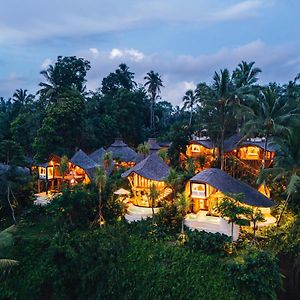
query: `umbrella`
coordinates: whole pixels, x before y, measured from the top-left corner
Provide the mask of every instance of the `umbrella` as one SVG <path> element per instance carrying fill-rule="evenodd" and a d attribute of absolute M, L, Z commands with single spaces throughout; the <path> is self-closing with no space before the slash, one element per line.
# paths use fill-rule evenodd
<path fill-rule="evenodd" d="M 122 188 L 118 189 L 118 190 L 114 192 L 114 194 L 119 195 L 126 195 L 130 194 L 130 192 Z"/>

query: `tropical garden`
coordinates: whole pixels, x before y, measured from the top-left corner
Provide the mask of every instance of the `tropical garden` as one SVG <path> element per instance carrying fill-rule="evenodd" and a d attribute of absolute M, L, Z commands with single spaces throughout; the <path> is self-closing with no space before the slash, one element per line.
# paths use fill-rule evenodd
<path fill-rule="evenodd" d="M 19 87 L 9 99 L 0 98 L 0 299 L 170 299 L 176 297 L 180 299 L 296 299 L 300 293 L 300 74 L 285 84 L 270 83 L 265 85 L 258 84 L 261 71 L 254 62 L 242 62 L 232 71 L 225 69 L 215 72 L 209 82 L 200 82 L 194 90 L 188 90 L 182 97 L 182 105 L 175 107 L 160 96 L 164 87 L 163 76 L 152 70 L 145 74 L 144 82 L 135 82 L 135 74 L 125 63 L 99 81 L 99 88 L 94 91 L 86 90 L 86 74 L 91 68 L 89 60 L 73 57 L 58 57 L 57 62 L 41 72 L 43 78 L 35 94 L 31 94 L 25 89 Z M 261 137 L 265 139 L 265 152 L 268 142 L 277 147 L 272 168 L 267 168 L 265 154 L 258 176 L 242 178 L 254 187 L 261 183 L 268 186 L 275 205 L 272 212 L 278 220 L 273 227 L 257 228 L 256 223 L 263 220 L 258 211 L 244 211 L 227 195 L 217 210 L 232 223 L 251 221 L 252 227 L 243 227 L 239 240 L 233 243 L 229 236 L 187 230 L 183 222 L 190 204 L 184 193 L 184 183 L 195 174 L 195 161 L 189 160 L 182 163 L 181 156 L 193 134 L 204 133 L 218 147 L 220 154 L 215 162 L 215 167 L 225 170 L 231 162 L 226 162 L 224 140 L 237 132 L 246 137 Z M 128 183 L 121 177 L 122 167 L 109 175 L 102 169 L 97 170 L 94 182 L 74 187 L 63 186 L 63 191 L 46 206 L 33 206 L 34 194 L 37 190 L 36 177 L 30 175 L 30 168 L 37 162 L 45 162 L 52 153 L 64 157 L 60 166 L 63 175 L 66 161 L 79 148 L 89 153 L 101 147 L 107 147 L 119 136 L 146 157 L 150 150 L 144 142 L 150 137 L 156 137 L 158 141 L 171 143 L 167 151 L 160 151 L 159 155 L 172 167 L 166 183 L 172 190 L 174 202 L 163 204 L 163 208 L 151 218 L 129 224 L 124 220 L 125 206 L 113 193 L 119 188 L 128 188 Z M 104 158 L 106 169 L 113 162 L 109 153 Z M 154 186 L 150 191 L 153 204 L 157 196 Z M 247 220 L 240 220 L 240 214 L 247 215 Z"/>

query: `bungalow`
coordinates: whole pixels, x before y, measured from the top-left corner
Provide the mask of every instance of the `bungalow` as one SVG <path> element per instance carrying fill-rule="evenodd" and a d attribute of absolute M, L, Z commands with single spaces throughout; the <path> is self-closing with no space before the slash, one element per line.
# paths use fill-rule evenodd
<path fill-rule="evenodd" d="M 94 161 L 102 168 L 106 170 L 108 176 L 109 175 L 112 173 L 115 164 L 112 160 L 111 165 L 105 167 L 104 156 L 107 152 L 104 148 L 99 148 L 89 155 L 90 158 Z"/>
<path fill-rule="evenodd" d="M 48 191 L 55 192 L 59 192 L 61 189 L 63 181 L 64 183 L 70 186 L 80 183 L 86 184 L 91 182 L 93 180 L 96 168 L 100 166 L 88 156 L 82 150 L 78 150 L 72 157 L 68 162 L 68 168 L 63 177 L 60 170 L 61 159 L 58 155 L 51 155 L 49 160 L 50 161 L 42 164 L 37 164 L 38 176 L 38 194 L 43 192 L 48 193 Z"/>
<path fill-rule="evenodd" d="M 147 143 L 149 146 L 149 150 L 150 154 L 158 152 L 161 148 L 161 146 L 157 143 L 156 138 L 149 138 L 147 142 Z"/>
<path fill-rule="evenodd" d="M 237 134 L 225 140 L 224 144 L 226 157 L 234 156 L 243 164 L 247 165 L 255 171 L 260 169 L 262 165 L 264 149 L 266 145 L 266 163 L 265 167 L 270 167 L 272 163 L 275 156 L 275 152 L 276 148 L 270 143 L 265 144 L 265 139 L 256 137 L 257 138 L 250 138 L 243 140 L 243 137 L 239 134 Z"/>
<path fill-rule="evenodd" d="M 141 160 L 140 156 L 132 149 L 126 144 L 125 144 L 121 138 L 117 138 L 114 143 L 109 146 L 107 150 L 107 152 L 112 152 L 112 156 L 116 167 L 118 168 L 119 166 L 124 167 L 131 167 Z"/>
<path fill-rule="evenodd" d="M 155 207 L 155 213 L 162 202 L 168 200 L 171 196 L 172 190 L 166 186 L 164 179 L 168 176 L 170 169 L 168 165 L 154 152 L 139 163 L 122 174 L 122 178 L 128 178 L 131 188 L 133 196 L 130 200 L 130 203 L 125 217 L 129 222 L 152 216 L 152 203 L 150 197 L 151 186 L 155 185 L 158 195 L 153 206 Z"/>
<path fill-rule="evenodd" d="M 195 137 L 193 140 L 189 141 L 189 142 L 186 149 L 186 157 L 194 159 L 196 164 L 197 170 L 202 170 L 203 168 L 207 168 L 211 167 L 217 156 L 218 152 L 218 150 L 212 142 L 208 137 L 204 137 L 198 138 Z"/>
<path fill-rule="evenodd" d="M 243 194 L 242 203 L 246 205 L 259 208 L 263 212 L 266 222 L 259 225 L 267 225 L 275 222 L 275 218 L 270 215 L 270 207 L 274 205 L 272 201 L 264 195 L 255 189 L 239 180 L 232 177 L 225 172 L 219 169 L 211 168 L 212 169 L 207 169 L 197 174 L 188 181 L 186 185 L 186 194 L 191 200 L 191 213 L 186 216 L 185 225 L 192 229 L 204 230 L 210 232 L 218 232 L 230 235 L 230 227 L 225 219 L 218 217 L 214 209 L 220 199 L 226 194 Z M 234 236 L 237 240 L 239 230 L 239 226 L 235 226 Z"/>

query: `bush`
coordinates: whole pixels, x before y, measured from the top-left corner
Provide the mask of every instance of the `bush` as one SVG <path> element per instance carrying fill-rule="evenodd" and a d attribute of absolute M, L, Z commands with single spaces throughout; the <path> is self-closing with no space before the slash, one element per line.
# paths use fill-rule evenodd
<path fill-rule="evenodd" d="M 16 238 L 13 255 L 20 263 L 0 285 L 0 299 L 114 299 L 218 299 L 222 298 L 231 299 L 238 299 L 238 291 L 233 285 L 230 278 L 225 277 L 225 264 L 217 257 L 191 251 L 186 248 L 170 245 L 164 242 L 141 239 L 137 236 L 129 233 L 126 226 L 119 225 L 117 226 L 108 226 L 87 232 L 74 230 L 69 233 L 59 231 L 53 234 L 36 237 L 24 234 L 24 228 L 21 235 Z M 242 299 L 248 298 L 246 293 Z"/>
<path fill-rule="evenodd" d="M 276 299 L 276 295 L 275 290 L 282 286 L 282 277 L 279 270 L 278 260 L 270 253 L 265 251 L 251 251 L 243 254 L 244 255 L 239 256 L 232 262 L 228 264 L 228 276 L 234 279 L 235 286 L 240 290 L 242 294 L 247 293 L 254 299 Z"/>
<path fill-rule="evenodd" d="M 194 230 L 196 231 L 188 231 L 188 240 L 186 244 L 187 247 L 191 249 L 201 251 L 207 253 L 222 253 L 224 252 L 225 244 L 230 242 L 230 238 L 226 235 L 218 233 L 210 233 L 203 231 L 198 232 L 200 231 Z"/>
<path fill-rule="evenodd" d="M 54 217 L 58 219 L 58 223 L 75 227 L 86 227 L 95 220 L 97 213 L 97 194 L 83 189 L 79 187 L 73 191 L 69 190 L 64 190 L 60 196 L 55 197 L 47 207 L 47 211 L 51 213 Z"/>
<path fill-rule="evenodd" d="M 180 229 L 182 216 L 179 214 L 176 205 L 173 203 L 166 202 L 155 216 L 155 220 L 157 224 L 161 229 L 167 233 L 171 234 L 178 233 Z"/>

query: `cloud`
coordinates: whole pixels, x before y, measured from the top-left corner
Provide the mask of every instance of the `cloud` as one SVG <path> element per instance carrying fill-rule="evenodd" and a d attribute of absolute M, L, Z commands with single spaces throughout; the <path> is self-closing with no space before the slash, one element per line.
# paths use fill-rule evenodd
<path fill-rule="evenodd" d="M 96 48 L 90 48 L 89 50 L 96 58 L 99 54 L 99 50 Z"/>
<path fill-rule="evenodd" d="M 111 59 L 120 58 L 124 56 L 123 52 L 120 50 L 116 48 L 112 49 L 109 55 L 110 60 Z"/>
<path fill-rule="evenodd" d="M 252 1 L 244 1 L 236 4 L 224 9 L 220 10 L 216 12 L 210 16 L 210 20 L 215 22 L 220 21 L 242 19 L 246 17 L 254 17 L 258 14 L 257 13 L 260 8 L 264 7 L 265 4 L 262 1 L 256 0 Z"/>
<path fill-rule="evenodd" d="M 11 0 L 1 7 L 0 30 L 0 44 L 13 43 L 26 43 L 48 39 L 58 38 L 62 39 L 69 38 L 78 38 L 86 36 L 109 34 L 113 32 L 123 32 L 127 30 L 132 30 L 141 29 L 154 24 L 169 25 L 181 23 L 190 24 L 192 23 L 203 24 L 215 22 L 222 22 L 240 19 L 246 19 L 256 17 L 259 11 L 262 11 L 273 2 L 269 0 L 255 0 L 241 1 L 235 4 L 231 4 L 231 1 L 169 0 L 162 1 L 158 0 L 154 0 L 150 1 L 146 0 L 132 1 L 104 0 L 99 1 L 89 0 L 81 1 L 63 0 L 54 0 L 50 1 L 30 0 L 25 1 Z M 41 17 L 41 12 L 49 12 Z M 30 18 L 24 18 L 24 16 L 30 16 Z"/>
<path fill-rule="evenodd" d="M 299 71 L 299 49 L 288 45 L 274 47 L 270 47 L 260 40 L 256 40 L 236 47 L 224 47 L 211 54 L 202 54 L 197 56 L 187 55 L 166 55 L 153 53 L 149 54 L 143 53 L 136 49 L 122 49 L 114 48 L 108 51 L 99 51 L 97 58 L 89 51 L 80 51 L 75 54 L 78 56 L 84 57 L 91 61 L 91 69 L 88 74 L 87 88 L 93 90 L 100 87 L 102 78 L 106 76 L 117 68 L 120 63 L 126 63 L 135 74 L 135 81 L 143 84 L 145 75 L 148 71 L 153 70 L 161 75 L 164 83 L 165 88 L 162 88 L 162 97 L 176 105 L 181 104 L 182 98 L 185 92 L 189 89 L 194 89 L 197 83 L 204 81 L 210 83 L 212 79 L 214 72 L 227 67 L 231 71 L 243 60 L 248 62 L 255 61 L 257 66 L 261 68 L 263 72 L 260 76 L 260 83 L 267 83 L 273 81 L 284 83 L 293 78 Z"/>
<path fill-rule="evenodd" d="M 41 67 L 42 70 L 46 70 L 48 67 L 48 66 L 52 64 L 52 60 L 49 58 L 47 58 L 42 62 Z"/>

